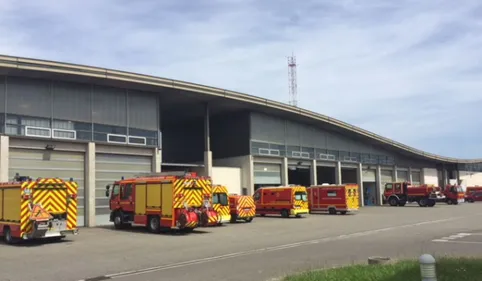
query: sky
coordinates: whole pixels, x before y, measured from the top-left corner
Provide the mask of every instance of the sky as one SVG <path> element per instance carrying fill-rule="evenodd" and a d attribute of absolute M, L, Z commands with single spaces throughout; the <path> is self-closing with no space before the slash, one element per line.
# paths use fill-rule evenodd
<path fill-rule="evenodd" d="M 0 0 L 0 54 L 68 62 L 129 71 L 215 86 L 288 103 L 288 58 L 293 52 L 297 61 L 298 106 L 333 117 L 416 148 L 439 155 L 462 158 L 482 158 L 482 78 L 482 3 L 478 0 L 316 0 L 145 0 L 141 1 L 109 0 L 58 1 L 54 0 Z"/>

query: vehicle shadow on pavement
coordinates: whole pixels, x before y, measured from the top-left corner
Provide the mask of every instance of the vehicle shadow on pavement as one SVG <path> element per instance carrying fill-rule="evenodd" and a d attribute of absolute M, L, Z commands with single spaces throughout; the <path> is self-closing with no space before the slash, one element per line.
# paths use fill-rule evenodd
<path fill-rule="evenodd" d="M 25 240 L 18 241 L 11 245 L 11 246 L 18 247 L 25 247 L 29 248 L 30 247 L 34 247 L 47 246 L 53 244 L 68 244 L 74 241 L 66 238 L 61 240 L 58 240 L 45 238 L 45 239 Z M 4 242 L 0 244 L 1 245 L 10 246 L 5 243 Z"/>
<path fill-rule="evenodd" d="M 167 229 L 163 229 L 158 233 L 152 233 L 148 231 L 145 227 L 139 226 L 140 227 L 136 226 L 129 227 L 122 229 L 116 229 L 114 228 L 116 227 L 107 225 L 108 226 L 97 226 L 96 228 L 117 232 L 132 233 L 140 234 L 153 235 L 165 235 L 169 236 L 188 235 L 195 235 L 211 233 L 209 231 L 205 231 L 206 228 L 198 228 L 190 232 L 185 232 L 177 230 Z"/>
<path fill-rule="evenodd" d="M 296 217 L 291 217 L 285 218 L 278 215 L 279 216 L 275 215 L 268 215 L 264 216 L 256 216 L 256 219 L 295 219 L 297 220 L 304 219 L 308 218 L 308 216 L 298 217 L 300 218 Z"/>

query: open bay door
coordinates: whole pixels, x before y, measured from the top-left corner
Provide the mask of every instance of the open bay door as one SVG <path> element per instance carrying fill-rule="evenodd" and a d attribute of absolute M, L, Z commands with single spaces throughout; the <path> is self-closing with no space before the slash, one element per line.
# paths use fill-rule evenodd
<path fill-rule="evenodd" d="M 103 225 L 112 224 L 109 221 L 110 212 L 109 205 L 109 200 L 105 195 L 105 188 L 107 184 L 111 184 L 115 181 L 121 180 L 122 177 L 127 178 L 133 177 L 140 174 L 152 172 L 152 156 L 125 155 L 102 153 L 96 153 L 96 181 L 95 202 L 96 206 L 95 210 L 96 218 L 95 216 L 96 225 Z"/>
<path fill-rule="evenodd" d="M 260 187 L 265 186 L 272 185 L 274 186 L 281 185 L 281 164 L 256 163 L 254 163 L 254 180 L 255 190 Z"/>

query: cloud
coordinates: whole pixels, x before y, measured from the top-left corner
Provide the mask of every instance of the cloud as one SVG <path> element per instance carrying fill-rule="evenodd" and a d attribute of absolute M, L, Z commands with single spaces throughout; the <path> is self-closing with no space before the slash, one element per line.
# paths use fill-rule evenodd
<path fill-rule="evenodd" d="M 443 0 L 418 1 L 412 0 L 387 1 L 383 0 L 360 1 L 350 0 L 273 0 L 259 1 L 251 0 L 169 1 L 147 0 L 141 3 L 127 0 L 83 1 L 23 1 L 3 0 L 0 6 L 0 53 L 85 64 L 125 70 L 200 83 L 235 90 L 284 102 L 288 100 L 287 56 L 293 51 L 297 55 L 299 106 L 334 117 L 423 150 L 447 156 L 470 158 L 482 157 L 482 146 L 479 141 L 482 119 L 477 117 L 482 104 L 482 96 L 479 92 L 482 87 L 482 37 L 477 36 L 482 30 L 482 5 L 476 0 L 455 1 Z"/>

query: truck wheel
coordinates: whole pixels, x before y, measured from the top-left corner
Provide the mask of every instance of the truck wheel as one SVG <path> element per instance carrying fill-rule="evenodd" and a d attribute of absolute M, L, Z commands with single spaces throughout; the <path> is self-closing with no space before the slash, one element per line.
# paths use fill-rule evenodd
<path fill-rule="evenodd" d="M 453 201 L 451 199 L 447 199 L 446 202 L 448 205 L 452 205 Z"/>
<path fill-rule="evenodd" d="M 455 199 L 453 199 L 452 202 L 454 205 L 458 205 L 458 201 Z"/>
<path fill-rule="evenodd" d="M 244 220 L 248 223 L 252 222 L 253 218 L 251 217 L 247 218 Z"/>
<path fill-rule="evenodd" d="M 237 219 L 237 215 L 236 214 L 232 214 L 231 216 L 230 223 L 236 223 Z"/>
<path fill-rule="evenodd" d="M 426 207 L 428 202 L 427 203 L 427 199 L 423 198 L 421 199 L 420 199 L 418 203 L 420 207 Z"/>
<path fill-rule="evenodd" d="M 334 208 L 329 208 L 329 214 L 334 215 L 336 215 L 336 209 Z"/>
<path fill-rule="evenodd" d="M 160 220 L 158 216 L 151 216 L 150 218 L 149 216 L 148 227 L 149 231 L 153 233 L 159 233 L 160 231 Z"/>
<path fill-rule="evenodd" d="M 340 214 L 345 215 L 347 214 L 347 211 L 341 211 Z"/>
<path fill-rule="evenodd" d="M 116 212 L 114 216 L 114 227 L 117 229 L 122 229 L 124 227 L 123 220 L 123 216 L 122 212 Z"/>
<path fill-rule="evenodd" d="M 399 201 L 396 197 L 393 197 L 389 198 L 389 205 L 392 206 L 397 206 L 399 202 Z"/>
<path fill-rule="evenodd" d="M 428 200 L 427 205 L 429 207 L 434 207 L 436 203 L 436 201 L 434 200 Z"/>
<path fill-rule="evenodd" d="M 289 216 L 289 214 L 287 210 L 285 209 L 284 208 L 281 212 L 281 216 L 284 218 L 288 218 Z"/>
<path fill-rule="evenodd" d="M 11 231 L 9 227 L 5 227 L 4 232 L 4 239 L 5 243 L 10 245 L 15 243 L 16 241 L 17 240 L 13 238 Z"/>
<path fill-rule="evenodd" d="M 398 205 L 398 206 L 402 206 L 402 207 L 406 205 L 406 201 L 400 201 Z"/>

